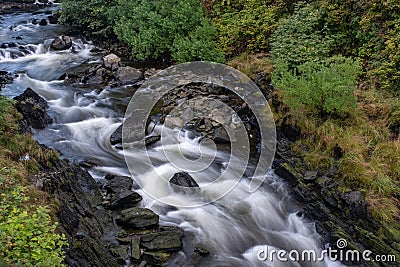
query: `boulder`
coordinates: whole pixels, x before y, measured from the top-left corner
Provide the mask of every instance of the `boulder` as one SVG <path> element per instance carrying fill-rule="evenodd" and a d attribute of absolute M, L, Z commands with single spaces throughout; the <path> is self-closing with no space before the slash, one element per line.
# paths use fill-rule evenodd
<path fill-rule="evenodd" d="M 110 203 L 110 208 L 113 209 L 123 209 L 130 208 L 134 206 L 142 200 L 142 198 L 138 193 L 128 190 L 124 190 L 117 193 L 111 198 Z"/>
<path fill-rule="evenodd" d="M 112 134 L 110 138 L 110 141 L 111 145 L 121 144 L 122 142 L 122 129 L 123 125 L 121 124 Z"/>
<path fill-rule="evenodd" d="M 147 250 L 159 250 L 172 251 L 176 251 L 182 248 L 182 240 L 183 234 L 182 232 L 174 231 L 164 231 L 162 232 L 152 233 L 144 235 L 141 238 L 141 246 Z"/>
<path fill-rule="evenodd" d="M 41 19 L 38 24 L 41 26 L 45 26 L 48 25 L 47 20 L 45 19 Z"/>
<path fill-rule="evenodd" d="M 169 182 L 172 184 L 182 187 L 188 187 L 192 188 L 193 187 L 198 188 L 199 186 L 196 182 L 188 173 L 184 172 L 178 172 L 180 173 L 175 173 Z"/>
<path fill-rule="evenodd" d="M 230 143 L 230 139 L 228 134 L 224 128 L 222 127 L 217 127 L 219 128 L 215 129 L 213 136 L 213 139 L 215 143 Z"/>
<path fill-rule="evenodd" d="M 145 251 L 143 254 L 143 260 L 144 260 L 152 266 L 159 266 L 163 265 L 170 259 L 171 255 L 170 253 L 163 252 Z"/>
<path fill-rule="evenodd" d="M 126 209 L 121 212 L 121 217 L 117 219 L 117 222 L 129 228 L 147 228 L 152 227 L 157 225 L 159 221 L 159 216 L 152 211 L 146 208 L 141 208 L 136 207 L 132 208 Z"/>
<path fill-rule="evenodd" d="M 149 136 L 145 138 L 145 146 L 148 147 L 157 142 L 161 140 L 161 136 L 159 135 L 155 135 L 157 136 Z"/>
<path fill-rule="evenodd" d="M 123 85 L 129 84 L 133 84 L 139 81 L 144 79 L 144 74 L 139 70 L 128 66 L 126 67 L 121 67 L 116 71 L 115 76 L 118 82 Z"/>
<path fill-rule="evenodd" d="M 47 102 L 30 88 L 27 88 L 22 94 L 14 98 L 17 102 L 15 105 L 16 109 L 22 114 L 24 119 L 27 121 L 28 125 L 36 129 L 42 129 L 52 122 L 52 120 L 46 111 L 47 111 L 48 106 Z"/>
<path fill-rule="evenodd" d="M 103 56 L 103 64 L 105 68 L 112 70 L 117 70 L 119 66 L 120 68 L 121 63 L 121 59 L 116 55 L 112 53 L 108 55 L 107 54 L 104 58 Z"/>
<path fill-rule="evenodd" d="M 63 50 L 64 50 L 68 49 L 72 47 L 72 41 L 71 37 L 62 35 L 63 36 L 59 36 L 53 40 L 50 47 L 54 50 L 58 51 Z"/>
<path fill-rule="evenodd" d="M 109 174 L 104 178 L 108 181 L 104 188 L 106 189 L 108 193 L 116 193 L 121 192 L 125 190 L 130 190 L 132 186 L 133 181 L 132 180 L 130 177 L 122 176 L 117 176 Z"/>
<path fill-rule="evenodd" d="M 51 16 L 48 16 L 49 24 L 57 24 L 58 22 L 58 16 L 53 15 L 49 15 Z"/>
<path fill-rule="evenodd" d="M 10 74 L 6 71 L 0 71 L 0 91 L 2 87 L 6 84 L 11 83 L 13 82 L 13 78 L 11 74 Z"/>

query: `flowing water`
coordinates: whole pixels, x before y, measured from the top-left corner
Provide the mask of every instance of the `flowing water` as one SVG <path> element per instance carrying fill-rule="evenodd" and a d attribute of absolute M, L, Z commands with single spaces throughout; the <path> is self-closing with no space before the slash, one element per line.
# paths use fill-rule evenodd
<path fill-rule="evenodd" d="M 135 178 L 145 181 L 145 187 L 156 187 L 161 197 L 184 205 L 199 201 L 205 203 L 194 208 L 170 207 L 147 196 L 145 190 L 136 186 L 136 190 L 144 197 L 142 204 L 160 214 L 160 224 L 178 226 L 185 230 L 184 251 L 179 254 L 174 264 L 191 265 L 190 252 L 199 245 L 208 249 L 211 256 L 202 261 L 203 266 L 340 266 L 326 259 L 320 262 L 296 262 L 262 261 L 257 258 L 259 253 L 267 244 L 269 249 L 298 250 L 313 250 L 320 252 L 323 248 L 313 223 L 306 220 L 297 214 L 298 207 L 288 196 L 284 183 L 271 170 L 262 187 L 253 193 L 248 192 L 248 180 L 242 179 L 228 195 L 208 205 L 206 199 L 211 199 L 222 190 L 232 185 L 231 176 L 235 173 L 227 173 L 222 181 L 215 182 L 205 190 L 189 195 L 171 191 L 167 186 L 155 185 L 153 180 L 154 172 L 170 177 L 179 170 L 169 162 L 162 150 L 167 148 L 171 152 L 181 153 L 182 149 L 194 157 L 207 151 L 199 151 L 199 140 L 186 133 L 171 129 L 170 134 L 147 152 L 156 166 L 150 170 L 143 167 L 140 156 L 133 153 L 129 156 L 135 158 L 139 172 Z M 0 23 L 0 41 L 8 44 L 0 49 L 0 69 L 19 74 L 13 83 L 4 88 L 2 94 L 12 97 L 20 95 L 28 86 L 48 101 L 50 114 L 55 122 L 43 130 L 35 131 L 35 136 L 38 141 L 62 152 L 63 156 L 75 162 L 88 161 L 97 165 L 89 170 L 93 177 L 100 180 L 108 173 L 130 176 L 122 151 L 111 146 L 109 142 L 110 136 L 123 120 L 124 112 L 132 94 L 131 87 L 125 86 L 116 88 L 102 87 L 75 87 L 64 85 L 63 81 L 57 80 L 60 75 L 76 70 L 82 63 L 89 64 L 101 61 L 103 53 L 93 52 L 93 45 L 74 39 L 72 48 L 66 51 L 55 52 L 48 49 L 52 39 L 63 30 L 57 25 L 38 26 L 32 23 L 33 19 L 47 18 L 45 14 L 16 13 L 2 16 Z M 229 159 L 229 153 L 220 152 L 215 156 L 218 164 L 214 164 L 202 172 L 192 174 L 201 187 L 221 172 Z M 162 127 L 156 126 L 154 132 L 160 131 Z"/>

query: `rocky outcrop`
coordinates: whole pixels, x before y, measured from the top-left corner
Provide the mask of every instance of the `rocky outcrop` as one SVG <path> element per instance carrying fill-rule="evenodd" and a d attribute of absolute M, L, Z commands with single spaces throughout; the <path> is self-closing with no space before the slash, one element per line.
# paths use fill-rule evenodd
<path fill-rule="evenodd" d="M 11 74 L 6 71 L 0 71 L 0 91 L 1 89 L 4 85 L 5 85 L 13 82 L 13 78 Z"/>
<path fill-rule="evenodd" d="M 28 125 L 36 129 L 41 129 L 45 128 L 48 124 L 52 123 L 52 119 L 50 117 L 47 113 L 48 105 L 46 101 L 30 88 L 28 88 L 21 94 L 13 99 L 17 101 L 15 105 L 16 109 L 22 114 L 24 119 Z"/>
<path fill-rule="evenodd" d="M 59 51 L 62 50 L 66 50 L 72 47 L 72 38 L 68 36 L 60 35 L 62 36 L 59 36 L 53 40 L 50 46 L 53 50 Z"/>
<path fill-rule="evenodd" d="M 380 231 L 381 225 L 373 220 L 367 211 L 367 204 L 362 193 L 358 191 L 349 191 L 342 193 L 340 189 L 344 187 L 340 180 L 338 170 L 333 164 L 328 170 L 324 172 L 309 170 L 303 159 L 291 150 L 291 140 L 297 140 L 299 132 L 295 130 L 289 131 L 290 125 L 284 125 L 283 131 L 278 127 L 278 136 L 277 149 L 274 163 L 275 173 L 288 182 L 288 187 L 290 195 L 303 207 L 300 214 L 310 220 L 315 222 L 317 232 L 321 235 L 324 243 L 329 243 L 333 249 L 337 249 L 336 242 L 343 237 L 349 244 L 342 250 L 357 250 L 361 252 L 367 249 L 373 251 L 374 255 L 380 254 L 383 255 L 392 254 L 400 257 L 399 248 L 394 241 L 392 244 L 382 239 L 374 234 Z M 362 266 L 390 266 L 377 262 L 365 262 L 360 265 L 360 262 L 344 262 L 344 264 Z"/>
<path fill-rule="evenodd" d="M 113 87 L 124 85 L 134 85 L 139 86 L 144 79 L 145 78 L 143 72 L 135 68 L 128 66 L 123 66 L 119 57 L 114 54 L 110 54 L 103 57 L 103 64 L 95 64 L 86 69 L 85 73 L 74 73 L 77 77 L 73 80 L 65 79 L 64 83 L 70 84 L 78 86 L 81 84 L 88 85 L 105 85 Z"/>
<path fill-rule="evenodd" d="M 149 209 L 143 208 L 134 207 L 134 208 L 127 209 L 122 211 L 121 213 L 121 217 L 116 220 L 122 225 L 126 226 L 126 227 L 135 229 L 138 228 L 145 228 L 152 227 L 157 225 L 159 221 L 159 216 Z"/>

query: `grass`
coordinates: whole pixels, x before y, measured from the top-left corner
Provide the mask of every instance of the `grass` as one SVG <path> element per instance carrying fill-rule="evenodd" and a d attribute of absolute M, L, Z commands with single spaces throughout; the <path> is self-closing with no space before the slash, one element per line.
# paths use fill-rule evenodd
<path fill-rule="evenodd" d="M 65 237 L 57 232 L 57 224 L 55 214 L 57 203 L 53 198 L 44 192 L 37 189 L 28 178 L 38 173 L 43 165 L 49 167 L 52 161 L 58 158 L 58 154 L 53 151 L 44 149 L 28 134 L 22 134 L 18 132 L 18 121 L 22 116 L 13 108 L 13 102 L 0 95 L 0 215 L 0 263 L 20 266 L 61 266 L 63 259 L 62 247 L 66 245 Z"/>
<path fill-rule="evenodd" d="M 392 232 L 400 233 L 400 136 L 396 136 L 390 129 L 392 125 L 400 125 L 400 103 L 399 99 L 387 92 L 379 90 L 373 85 L 367 86 L 363 84 L 356 90 L 357 106 L 355 112 L 343 118 L 328 117 L 322 118 L 305 110 L 301 112 L 291 113 L 287 107 L 282 103 L 282 91 L 274 91 L 272 98 L 272 107 L 277 125 L 285 118 L 286 122 L 301 127 L 302 137 L 293 146 L 293 150 L 302 155 L 311 169 L 316 169 L 322 172 L 333 165 L 339 167 L 340 177 L 344 185 L 341 190 L 358 190 L 364 193 L 368 206 L 369 213 L 373 219 L 381 223 L 385 233 L 390 237 Z M 232 60 L 229 65 L 238 69 L 254 79 L 257 72 L 264 72 L 269 76 L 273 70 L 271 61 L 265 54 L 248 55 L 244 54 Z M 335 147 L 343 151 L 343 157 L 335 159 Z"/>

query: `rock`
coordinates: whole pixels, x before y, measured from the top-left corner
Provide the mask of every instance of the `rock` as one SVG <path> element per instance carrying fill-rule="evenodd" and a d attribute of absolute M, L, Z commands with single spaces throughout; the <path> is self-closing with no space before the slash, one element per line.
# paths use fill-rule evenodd
<path fill-rule="evenodd" d="M 121 247 L 112 248 L 111 251 L 112 254 L 117 261 L 122 264 L 125 264 L 125 261 L 128 257 L 128 249 L 127 247 L 119 246 Z"/>
<path fill-rule="evenodd" d="M 352 192 L 348 192 L 344 193 L 343 198 L 345 201 L 350 207 L 350 211 L 351 215 L 359 219 L 366 220 L 367 218 L 367 205 L 365 201 L 364 197 L 361 192 L 357 191 L 350 191 Z"/>
<path fill-rule="evenodd" d="M 118 68 L 121 64 L 121 59 L 117 56 L 114 54 L 110 54 L 104 57 L 103 58 L 103 64 L 105 68 L 112 70 L 117 70 Z"/>
<path fill-rule="evenodd" d="M 13 78 L 11 74 L 10 74 L 6 71 L 0 71 L 0 91 L 2 87 L 6 84 L 12 83 L 13 82 Z"/>
<path fill-rule="evenodd" d="M 47 111 L 48 105 L 46 101 L 30 88 L 27 88 L 22 94 L 14 98 L 17 102 L 15 105 L 16 109 L 22 114 L 24 118 L 30 126 L 36 129 L 41 129 L 45 128 L 48 124 L 52 123 L 52 120 L 46 111 Z"/>
<path fill-rule="evenodd" d="M 290 185 L 295 186 L 298 184 L 298 181 L 296 177 L 290 172 L 287 169 L 283 164 L 281 164 L 277 166 L 274 171 L 275 173 L 276 174 L 288 182 Z"/>
<path fill-rule="evenodd" d="M 159 220 L 159 216 L 152 211 L 146 208 L 139 208 L 136 207 L 124 210 L 121 212 L 122 216 L 116 220 L 119 222 L 119 223 L 129 228 L 146 228 L 154 226 L 158 224 Z"/>
<path fill-rule="evenodd" d="M 155 135 L 157 136 L 149 136 L 145 138 L 145 146 L 148 147 L 157 142 L 161 140 L 161 136 L 159 135 Z"/>
<path fill-rule="evenodd" d="M 41 26 L 45 26 L 48 25 L 47 20 L 45 19 L 41 19 L 38 24 Z"/>
<path fill-rule="evenodd" d="M 35 19 L 32 20 L 32 23 L 33 25 L 37 25 L 39 22 L 39 20 L 35 18 Z"/>
<path fill-rule="evenodd" d="M 131 189 L 133 182 L 131 178 L 130 177 L 122 176 L 117 176 L 109 174 L 104 178 L 108 181 L 104 188 L 110 193 L 116 193 L 121 192 L 127 190 L 131 190 Z"/>
<path fill-rule="evenodd" d="M 141 256 L 140 242 L 140 238 L 134 237 L 131 241 L 131 257 L 136 260 L 139 260 Z"/>
<path fill-rule="evenodd" d="M 183 235 L 181 232 L 171 231 L 162 231 L 164 232 L 160 232 L 143 235 L 141 238 L 141 246 L 147 250 L 157 250 L 172 251 L 176 251 L 182 248 L 182 239 Z"/>
<path fill-rule="evenodd" d="M 138 193 L 128 190 L 124 190 L 115 194 L 111 199 L 110 204 L 110 208 L 113 209 L 123 209 L 130 208 L 134 206 L 142 200 L 142 198 Z"/>
<path fill-rule="evenodd" d="M 62 35 L 63 36 L 58 36 L 58 37 L 54 39 L 50 46 L 53 50 L 59 51 L 62 50 L 66 50 L 72 47 L 72 41 L 71 37 Z"/>
<path fill-rule="evenodd" d="M 110 141 L 111 145 L 121 144 L 122 142 L 122 129 L 123 125 L 121 124 L 112 134 L 110 137 Z"/>
<path fill-rule="evenodd" d="M 344 152 L 342 148 L 337 144 L 335 144 L 333 151 L 333 156 L 335 160 L 338 160 L 342 158 L 344 154 Z"/>
<path fill-rule="evenodd" d="M 194 187 L 198 188 L 199 186 L 196 182 L 188 173 L 184 172 L 178 172 L 180 173 L 175 173 L 169 182 L 172 184 L 182 187 Z"/>
<path fill-rule="evenodd" d="M 163 265 L 170 259 L 171 255 L 170 253 L 160 252 L 155 252 L 145 251 L 143 254 L 143 258 L 146 262 L 150 264 L 150 265 L 159 266 Z"/>
<path fill-rule="evenodd" d="M 121 67 L 116 71 L 115 76 L 118 82 L 123 85 L 136 83 L 137 82 L 144 79 L 144 74 L 139 70 L 128 66 L 126 67 Z"/>
<path fill-rule="evenodd" d="M 48 15 L 49 24 L 57 24 L 58 22 L 58 17 L 54 15 L 50 15 L 49 17 Z"/>
<path fill-rule="evenodd" d="M 230 139 L 228 134 L 224 128 L 222 127 L 217 127 L 219 128 L 215 129 L 213 136 L 213 139 L 215 143 L 230 143 Z"/>
<path fill-rule="evenodd" d="M 306 171 L 306 173 L 304 175 L 303 180 L 306 182 L 312 182 L 316 180 L 318 173 L 317 171 Z"/>

